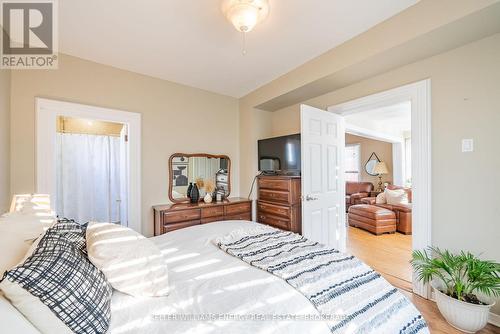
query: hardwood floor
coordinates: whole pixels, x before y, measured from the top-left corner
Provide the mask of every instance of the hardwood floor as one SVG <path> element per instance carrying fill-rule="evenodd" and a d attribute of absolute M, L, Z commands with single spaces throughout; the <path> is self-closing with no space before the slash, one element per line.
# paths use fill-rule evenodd
<path fill-rule="evenodd" d="M 361 259 L 376 270 L 386 275 L 394 277 L 396 279 L 411 282 L 412 278 L 412 273 L 410 264 L 412 245 L 412 236 L 398 233 L 390 234 L 383 234 L 378 236 L 359 228 L 348 226 L 347 241 L 347 251 Z"/>
<path fill-rule="evenodd" d="M 457 334 L 462 333 L 449 325 L 439 312 L 436 305 L 433 301 L 427 300 L 412 293 L 412 286 L 411 279 L 412 273 L 409 261 L 411 258 L 411 236 L 404 235 L 399 233 L 391 234 L 386 234 L 377 236 L 361 229 L 347 226 L 347 251 L 362 260 L 374 269 L 382 274 L 383 277 L 393 285 L 401 290 L 413 303 L 419 310 L 427 321 L 431 333 L 444 334 Z M 496 334 L 500 333 L 500 328 L 489 324 L 485 328 L 477 333 L 486 334 Z"/>

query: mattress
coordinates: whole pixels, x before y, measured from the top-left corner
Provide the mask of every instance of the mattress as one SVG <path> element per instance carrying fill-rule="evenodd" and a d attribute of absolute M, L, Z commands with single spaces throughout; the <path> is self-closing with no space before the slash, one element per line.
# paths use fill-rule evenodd
<path fill-rule="evenodd" d="M 304 320 L 319 318 L 319 313 L 305 297 L 281 279 L 247 264 L 218 249 L 212 242 L 215 237 L 224 235 L 238 228 L 255 227 L 257 223 L 242 221 L 226 221 L 195 226 L 152 238 L 166 256 L 169 272 L 170 293 L 167 297 L 147 298 L 136 298 L 114 291 L 112 305 L 111 333 L 221 333 L 330 333 L 325 322 L 318 320 Z"/>

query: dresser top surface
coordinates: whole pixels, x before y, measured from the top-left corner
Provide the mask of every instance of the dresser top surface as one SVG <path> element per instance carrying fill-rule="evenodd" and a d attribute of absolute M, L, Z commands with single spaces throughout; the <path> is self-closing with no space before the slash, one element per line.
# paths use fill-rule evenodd
<path fill-rule="evenodd" d="M 261 179 L 295 179 L 299 179 L 302 177 L 299 175 L 259 175 L 258 178 Z"/>
<path fill-rule="evenodd" d="M 152 207 L 156 211 L 167 211 L 192 209 L 212 207 L 240 203 L 249 202 L 252 201 L 246 198 L 238 197 L 230 197 L 223 201 L 208 203 L 203 202 L 203 200 L 197 203 L 178 203 L 172 204 L 156 205 Z"/>

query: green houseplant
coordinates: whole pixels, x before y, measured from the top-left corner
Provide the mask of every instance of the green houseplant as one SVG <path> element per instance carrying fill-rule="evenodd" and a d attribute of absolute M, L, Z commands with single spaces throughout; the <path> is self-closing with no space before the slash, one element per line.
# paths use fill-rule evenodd
<path fill-rule="evenodd" d="M 494 303 L 490 300 L 485 301 L 489 297 L 500 297 L 500 264 L 494 261 L 482 260 L 470 253 L 465 251 L 455 254 L 447 250 L 442 250 L 436 247 L 431 247 L 426 250 L 413 252 L 411 263 L 419 279 L 425 283 L 430 283 L 436 292 L 436 300 L 439 310 L 451 325 L 465 332 L 476 332 L 486 325 L 488 318 L 489 310 Z"/>

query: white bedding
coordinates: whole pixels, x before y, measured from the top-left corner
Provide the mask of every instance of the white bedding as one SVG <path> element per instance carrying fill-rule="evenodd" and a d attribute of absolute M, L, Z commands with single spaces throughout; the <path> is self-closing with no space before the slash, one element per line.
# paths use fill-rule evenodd
<path fill-rule="evenodd" d="M 227 254 L 216 247 L 211 241 L 214 237 L 224 235 L 236 229 L 244 227 L 256 227 L 256 223 L 240 221 L 228 221 L 201 225 L 168 233 L 151 239 L 162 249 L 166 256 L 169 268 L 169 279 L 170 293 L 168 297 L 138 298 L 129 296 L 114 290 L 112 304 L 111 333 L 194 333 L 198 334 L 211 333 L 250 333 L 254 334 L 275 333 L 329 333 L 329 329 L 323 321 L 307 321 L 291 320 L 287 321 L 269 320 L 235 320 L 181 321 L 167 320 L 168 315 L 176 314 L 197 315 L 238 314 L 242 315 L 253 314 L 264 316 L 273 315 L 285 316 L 289 314 L 318 316 L 318 312 L 305 297 L 282 280 L 268 273 L 253 267 Z"/>

